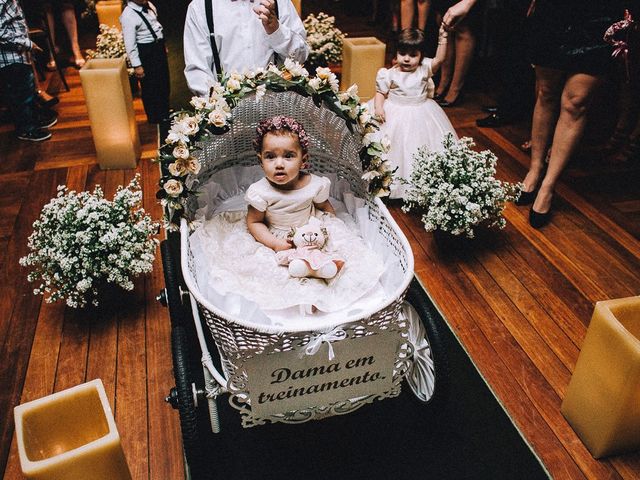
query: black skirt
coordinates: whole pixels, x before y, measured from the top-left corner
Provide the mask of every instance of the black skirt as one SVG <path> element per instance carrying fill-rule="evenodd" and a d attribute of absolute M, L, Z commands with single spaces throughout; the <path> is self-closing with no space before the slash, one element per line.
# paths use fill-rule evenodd
<path fill-rule="evenodd" d="M 604 75 L 612 69 L 612 47 L 603 40 L 604 33 L 611 24 L 623 18 L 626 2 L 613 0 L 566 1 L 558 0 L 537 0 L 533 11 L 528 20 L 528 40 L 529 60 L 534 65 L 556 69 L 572 73 L 585 73 L 593 75 Z"/>

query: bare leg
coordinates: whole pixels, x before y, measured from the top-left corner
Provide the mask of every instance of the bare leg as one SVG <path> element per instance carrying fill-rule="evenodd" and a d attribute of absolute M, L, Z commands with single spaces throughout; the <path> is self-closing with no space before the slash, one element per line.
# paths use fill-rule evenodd
<path fill-rule="evenodd" d="M 536 101 L 533 114 L 530 145 L 531 149 L 531 161 L 529 170 L 523 181 L 525 192 L 533 191 L 538 185 L 544 167 L 544 163 L 557 119 L 561 96 L 565 78 L 564 73 L 558 70 L 535 66 L 536 80 Z"/>
<path fill-rule="evenodd" d="M 454 102 L 458 97 L 463 87 L 468 70 L 472 60 L 476 42 L 475 35 L 467 25 L 464 24 L 456 28 L 455 45 L 455 62 L 453 70 L 453 75 L 448 92 L 444 101 Z"/>
<path fill-rule="evenodd" d="M 414 14 L 415 5 L 414 0 L 401 0 L 400 7 L 400 13 L 401 29 L 412 28 L 413 24 Z"/>
<path fill-rule="evenodd" d="M 83 57 L 79 46 L 77 28 L 77 23 L 74 8 L 72 4 L 63 3 L 62 8 L 61 17 L 69 38 L 72 51 L 76 65 L 80 60 L 83 64 Z"/>
<path fill-rule="evenodd" d="M 431 0 L 417 0 L 418 20 L 418 29 L 424 31 L 426 27 L 427 20 L 431 4 Z"/>
<path fill-rule="evenodd" d="M 593 93 L 602 82 L 603 78 L 581 73 L 577 73 L 568 77 L 565 83 L 561 98 L 560 111 L 553 138 L 553 145 L 546 174 L 532 208 L 535 212 L 544 213 L 549 211 L 555 186 L 562 172 L 575 150 L 582 136 L 586 123 L 587 118 L 586 114 L 593 98 Z"/>
<path fill-rule="evenodd" d="M 55 43 L 55 21 L 51 5 L 49 4 L 44 4 L 44 10 L 46 15 L 46 19 L 49 30 L 54 43 L 51 47 L 52 50 L 49 53 L 49 57 L 48 68 L 55 68 L 55 63 L 54 50 L 57 54 L 57 47 Z"/>

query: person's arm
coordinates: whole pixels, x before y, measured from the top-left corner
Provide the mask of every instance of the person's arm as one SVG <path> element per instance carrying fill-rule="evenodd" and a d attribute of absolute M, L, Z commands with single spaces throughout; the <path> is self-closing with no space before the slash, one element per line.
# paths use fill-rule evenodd
<path fill-rule="evenodd" d="M 28 30 L 23 12 L 18 4 L 12 2 L 6 1 L 0 3 L 0 45 L 10 50 L 20 52 L 31 51 L 34 45 L 33 42 L 29 39 Z"/>
<path fill-rule="evenodd" d="M 386 95 L 379 91 L 377 91 L 374 98 L 374 115 L 378 118 L 380 122 L 384 123 L 386 121 L 384 109 L 384 103 L 386 99 Z"/>
<path fill-rule="evenodd" d="M 292 248 L 292 244 L 285 239 L 281 239 L 272 234 L 265 223 L 265 212 L 261 212 L 249 204 L 247 215 L 247 227 L 249 231 L 255 239 L 255 240 L 272 249 L 275 251 L 280 251 Z"/>
<path fill-rule="evenodd" d="M 139 55 L 136 37 L 136 18 L 129 14 L 135 15 L 130 8 L 126 7 L 120 17 L 120 22 L 122 27 L 122 31 L 125 47 L 129 60 L 137 78 L 144 78 L 144 72 Z"/>
<path fill-rule="evenodd" d="M 306 41 L 306 32 L 302 22 L 290 0 L 279 1 L 279 20 L 275 13 L 275 0 L 260 0 L 259 4 L 253 9 L 261 20 L 267 34 L 267 40 L 271 48 L 278 54 L 283 57 L 288 57 L 300 63 L 304 63 L 309 55 L 309 47 Z"/>
<path fill-rule="evenodd" d="M 477 0 L 461 0 L 449 8 L 443 17 L 442 23 L 447 31 L 454 30 L 457 25 L 464 19 L 473 7 L 476 4 Z"/>
<path fill-rule="evenodd" d="M 315 208 L 322 211 L 326 213 L 329 213 L 335 216 L 336 215 L 334 207 L 332 205 L 328 199 L 323 202 L 319 203 L 314 203 Z"/>
<path fill-rule="evenodd" d="M 432 74 L 436 74 L 445 59 L 447 47 L 448 37 L 448 32 L 445 30 L 443 24 L 440 27 L 438 39 L 438 46 L 434 57 L 431 63 Z"/>
<path fill-rule="evenodd" d="M 189 89 L 196 95 L 203 96 L 208 95 L 208 90 L 210 86 L 216 79 L 213 71 L 213 57 L 206 17 L 202 0 L 193 0 L 188 7 L 185 23 L 183 40 L 184 42 L 184 50 L 185 68 L 184 73 Z"/>

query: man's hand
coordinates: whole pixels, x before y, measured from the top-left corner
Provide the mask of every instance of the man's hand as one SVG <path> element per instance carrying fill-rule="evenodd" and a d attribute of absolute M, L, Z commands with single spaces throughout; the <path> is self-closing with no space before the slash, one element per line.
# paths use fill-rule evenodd
<path fill-rule="evenodd" d="M 260 0 L 257 6 L 254 7 L 253 10 L 258 16 L 262 22 L 262 24 L 267 34 L 270 35 L 276 31 L 279 27 L 279 23 L 275 11 L 275 0 Z"/>
<path fill-rule="evenodd" d="M 137 78 L 140 79 L 144 78 L 145 76 L 144 68 L 141 66 L 139 66 L 134 68 L 134 73 Z"/>

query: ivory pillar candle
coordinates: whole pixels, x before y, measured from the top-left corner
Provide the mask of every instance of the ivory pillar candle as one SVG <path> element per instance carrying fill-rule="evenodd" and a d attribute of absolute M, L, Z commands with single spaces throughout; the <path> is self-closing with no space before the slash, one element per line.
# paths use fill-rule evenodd
<path fill-rule="evenodd" d="M 370 100 L 375 94 L 375 82 L 377 71 L 384 66 L 385 60 L 385 44 L 374 37 L 348 38 L 344 38 L 343 47 L 341 90 L 345 90 L 353 84 L 358 84 L 358 95 L 362 101 Z"/>
<path fill-rule="evenodd" d="M 299 16 L 302 16 L 301 5 L 302 0 L 292 0 L 292 2 Z"/>
<path fill-rule="evenodd" d="M 101 0 L 96 3 L 95 8 L 99 24 L 105 24 L 109 26 L 114 26 L 120 30 L 122 30 L 119 18 L 122 12 L 122 2 L 119 0 Z"/>
<path fill-rule="evenodd" d="M 124 57 L 119 59 L 90 59 L 80 71 L 81 82 L 85 97 L 93 137 L 99 164 L 102 169 L 134 168 L 141 152 L 139 136 L 133 107 L 131 90 Z"/>
<path fill-rule="evenodd" d="M 640 296 L 597 302 L 578 359 L 561 408 L 562 413 L 594 457 L 598 458 L 640 448 Z"/>
<path fill-rule="evenodd" d="M 121 445 L 120 439 L 109 403 L 101 380 L 97 379 L 28 403 L 17 406 L 14 410 L 16 435 L 19 457 L 24 476 L 30 480 L 131 480 L 131 475 Z"/>

